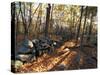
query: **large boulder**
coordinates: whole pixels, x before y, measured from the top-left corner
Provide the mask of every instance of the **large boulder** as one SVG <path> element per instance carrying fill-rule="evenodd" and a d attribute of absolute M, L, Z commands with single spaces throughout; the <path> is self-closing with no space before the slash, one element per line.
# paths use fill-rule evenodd
<path fill-rule="evenodd" d="M 30 39 L 26 39 L 23 41 L 23 45 L 26 47 L 32 48 L 34 46 L 32 42 L 33 41 L 28 40 Z"/>
<path fill-rule="evenodd" d="M 24 46 L 22 46 L 18 49 L 18 53 L 21 54 L 28 54 L 32 52 L 32 49 L 29 48 Z"/>
<path fill-rule="evenodd" d="M 15 69 L 19 69 L 23 64 L 23 62 L 18 60 L 16 60 L 14 64 Z"/>
<path fill-rule="evenodd" d="M 24 62 L 26 61 L 27 62 L 32 55 L 30 54 L 17 54 L 16 57 L 16 59 L 21 61 Z"/>
<path fill-rule="evenodd" d="M 32 42 L 36 44 L 37 43 L 39 43 L 39 40 L 37 39 L 33 39 Z"/>

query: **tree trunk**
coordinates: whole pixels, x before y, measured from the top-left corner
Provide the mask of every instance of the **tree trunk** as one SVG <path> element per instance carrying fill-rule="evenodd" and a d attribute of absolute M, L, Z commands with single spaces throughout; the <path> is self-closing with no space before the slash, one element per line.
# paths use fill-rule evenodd
<path fill-rule="evenodd" d="M 87 6 L 85 12 L 86 10 L 85 15 L 84 23 L 83 28 L 83 29 L 81 37 L 80 48 L 80 50 L 83 50 L 83 41 L 85 28 L 86 24 L 87 14 L 88 7 Z"/>
<path fill-rule="evenodd" d="M 53 17 L 53 12 L 54 4 L 52 4 L 52 6 L 50 18 L 50 29 L 49 27 L 50 31 L 53 27 L 53 20 L 52 15 Z"/>
<path fill-rule="evenodd" d="M 31 26 L 32 20 L 31 16 L 32 10 L 31 12 L 32 8 L 32 3 L 30 3 L 30 6 L 29 15 L 30 13 L 29 18 L 29 23 L 27 27 L 28 35 L 29 37 L 29 27 Z"/>
<path fill-rule="evenodd" d="M 48 33 L 49 21 L 50 15 L 51 5 L 49 3 L 48 6 L 46 10 L 46 21 L 45 30 L 44 34 L 45 32 L 45 37 L 48 37 Z"/>
<path fill-rule="evenodd" d="M 38 15 L 36 23 L 35 30 L 36 35 L 34 36 L 38 37 L 37 33 L 38 35 L 37 31 L 38 32 L 39 25 L 38 21 L 39 23 L 39 18 L 40 16 L 38 11 Z"/>
<path fill-rule="evenodd" d="M 83 11 L 83 5 L 81 8 L 81 14 L 80 18 L 79 25 L 77 29 L 77 32 L 76 39 L 77 41 L 80 33 L 81 24 Z"/>
<path fill-rule="evenodd" d="M 16 23 L 17 21 L 16 26 L 16 28 L 18 35 L 20 32 L 19 20 L 20 10 L 19 11 L 17 14 L 17 8 L 16 10 Z"/>
<path fill-rule="evenodd" d="M 25 22 L 25 16 L 24 16 L 21 8 L 22 4 L 23 3 L 19 2 L 20 10 L 22 19 L 25 32 L 24 31 L 25 36 L 24 39 L 27 39 L 28 37 L 27 24 Z"/>
<path fill-rule="evenodd" d="M 80 58 L 81 54 L 80 56 L 81 51 L 83 51 L 83 39 L 85 27 L 86 23 L 87 13 L 87 8 L 89 7 L 86 7 L 84 20 L 83 30 L 81 36 L 81 40 L 80 38 L 81 42 L 80 40 L 80 45 L 79 58 L 79 69 L 80 67 Z"/>
<path fill-rule="evenodd" d="M 16 13 L 16 34 L 19 34 L 20 33 L 19 28 L 19 20 L 17 12 Z"/>
<path fill-rule="evenodd" d="M 93 14 L 92 12 L 91 19 L 89 29 L 88 38 L 87 36 L 87 41 L 90 41 L 90 39 L 92 32 L 92 24 L 93 18 Z"/>

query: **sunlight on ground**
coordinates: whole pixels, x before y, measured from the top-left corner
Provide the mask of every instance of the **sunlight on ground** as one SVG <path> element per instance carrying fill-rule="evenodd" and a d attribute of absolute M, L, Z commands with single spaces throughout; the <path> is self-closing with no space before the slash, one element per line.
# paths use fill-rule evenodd
<path fill-rule="evenodd" d="M 46 53 L 39 57 L 38 60 L 34 61 L 31 63 L 27 63 L 22 66 L 19 71 L 22 72 L 44 72 L 52 70 L 57 70 L 61 68 L 59 67 L 63 67 L 65 69 L 63 70 L 71 69 L 75 69 L 73 68 L 77 69 L 79 64 L 77 64 L 78 54 L 79 54 L 78 51 L 80 50 L 77 49 L 73 51 L 74 50 L 70 50 L 70 49 L 66 47 L 74 47 L 75 46 L 75 42 L 71 41 L 67 42 L 65 42 L 61 47 L 55 50 L 56 52 L 54 54 L 50 55 L 46 54 Z M 85 55 L 82 51 L 81 54 L 80 65 L 84 65 L 85 61 L 86 53 Z"/>

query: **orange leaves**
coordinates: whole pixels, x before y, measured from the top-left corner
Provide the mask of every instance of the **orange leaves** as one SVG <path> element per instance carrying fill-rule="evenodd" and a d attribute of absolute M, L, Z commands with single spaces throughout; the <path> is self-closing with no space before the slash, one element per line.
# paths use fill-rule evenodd
<path fill-rule="evenodd" d="M 60 47 L 62 51 L 63 50 L 66 48 L 72 48 L 76 46 L 76 40 L 69 40 L 71 41 L 67 41 Z M 79 40 L 77 43 L 77 46 L 79 46 Z"/>
<path fill-rule="evenodd" d="M 33 72 L 41 72 L 48 71 L 52 69 L 56 66 L 61 62 L 63 61 L 66 56 L 67 54 L 68 56 L 69 51 L 67 52 L 68 51 L 61 53 L 62 52 L 57 53 L 56 57 L 55 55 L 50 55 L 50 56 L 46 54 L 45 54 L 42 56 L 38 58 L 39 59 L 31 63 L 24 64 L 20 70 L 22 71 L 20 72 L 29 72 L 29 70 Z"/>
<path fill-rule="evenodd" d="M 70 47 L 74 47 L 75 45 L 75 43 L 73 42 L 67 42 L 66 41 L 65 46 L 69 48 Z"/>
<path fill-rule="evenodd" d="M 21 66 L 23 67 L 20 68 L 20 72 L 44 72 L 48 71 L 61 70 L 76 69 L 80 68 L 78 67 L 82 68 L 95 67 L 96 67 L 96 63 L 92 64 L 94 65 L 87 64 L 87 61 L 89 60 L 86 60 L 88 57 L 86 54 L 81 51 L 80 51 L 78 47 L 72 50 L 71 50 L 67 47 L 74 47 L 75 45 L 75 41 L 74 40 L 66 42 L 59 48 L 55 50 L 57 51 L 52 54 L 53 55 L 48 54 L 50 55 L 46 54 L 41 55 L 43 56 L 38 57 L 38 58 L 37 60 L 30 63 L 27 63 Z M 93 49 L 85 47 L 84 48 L 84 52 L 85 50 L 88 54 L 88 55 L 92 56 L 93 55 L 95 56 L 96 54 L 95 53 L 93 54 L 91 53 L 95 52 L 95 48 L 91 48 Z M 80 59 L 78 62 L 79 57 L 79 53 L 80 55 Z M 93 61 L 92 59 L 91 61 Z"/>

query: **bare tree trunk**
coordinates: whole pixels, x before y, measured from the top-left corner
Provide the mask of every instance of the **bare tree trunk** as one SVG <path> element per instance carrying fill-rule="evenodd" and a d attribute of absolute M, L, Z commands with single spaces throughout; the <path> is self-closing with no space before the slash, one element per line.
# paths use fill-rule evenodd
<path fill-rule="evenodd" d="M 81 24 L 83 11 L 83 5 L 81 8 L 81 14 L 80 18 L 79 25 L 77 29 L 77 32 L 76 39 L 77 41 L 80 33 Z"/>
<path fill-rule="evenodd" d="M 84 20 L 83 30 L 81 36 L 80 49 L 79 54 L 78 58 L 79 56 L 79 69 L 80 67 L 80 60 L 81 54 L 80 54 L 82 50 L 83 52 L 83 39 L 85 27 L 86 23 L 87 13 L 87 8 L 89 7 L 86 7 Z"/>
<path fill-rule="evenodd" d="M 20 30 L 19 21 L 20 10 L 19 10 L 18 14 L 16 9 L 16 11 L 16 19 L 17 23 L 16 24 L 17 26 L 16 27 L 17 33 L 20 33 L 19 28 Z"/>
<path fill-rule="evenodd" d="M 71 16 L 71 22 L 72 20 L 70 27 L 70 37 L 72 40 L 72 35 L 73 37 L 72 33 L 73 23 L 73 16 Z M 71 6 L 70 12 L 71 10 L 71 15 L 73 15 L 73 8 Z"/>
<path fill-rule="evenodd" d="M 76 28 L 75 21 L 76 17 L 75 19 L 75 11 L 73 11 L 73 32 L 72 36 L 74 34 L 75 35 Z M 75 39 L 77 37 L 74 36 L 73 38 Z"/>
<path fill-rule="evenodd" d="M 29 35 L 29 27 L 31 26 L 32 22 L 31 13 L 32 15 L 32 3 L 30 3 L 30 6 L 29 15 L 30 13 L 29 18 L 29 24 L 27 29 L 28 33 L 28 37 Z"/>
<path fill-rule="evenodd" d="M 40 6 L 42 4 L 39 4 L 35 10 L 33 14 L 30 15 L 32 16 L 31 19 L 33 19 L 34 15 Z M 34 25 L 33 29 L 35 32 L 36 25 Z M 33 36 L 34 36 L 34 35 L 33 34 Z"/>
<path fill-rule="evenodd" d="M 41 12 L 39 16 L 39 24 L 38 31 L 38 35 L 40 33 L 41 23 L 42 25 L 41 21 L 42 23 L 41 17 L 42 19 L 42 5 L 41 3 L 39 10 L 39 12 Z"/>
<path fill-rule="evenodd" d="M 35 28 L 35 32 L 36 34 L 39 26 L 39 24 L 38 26 L 39 18 L 39 13 L 38 11 L 38 15 Z"/>
<path fill-rule="evenodd" d="M 50 18 L 50 27 L 49 25 L 50 29 L 49 27 L 50 30 L 53 29 L 53 20 L 52 15 L 53 17 L 53 12 L 54 4 L 52 4 L 52 6 Z"/>
<path fill-rule="evenodd" d="M 48 31 L 49 23 L 50 18 L 49 20 L 50 16 L 51 5 L 49 3 L 46 11 L 47 12 L 46 15 L 46 19 L 45 32 L 45 37 L 49 36 L 48 35 Z"/>
<path fill-rule="evenodd" d="M 86 24 L 87 14 L 88 7 L 87 5 L 85 12 L 86 10 L 85 15 L 84 23 L 83 28 L 83 29 L 81 37 L 80 48 L 80 50 L 83 50 L 83 41 L 85 28 Z"/>
<path fill-rule="evenodd" d="M 34 16 L 34 15 L 38 9 L 40 5 L 39 3 L 38 7 L 37 7 L 32 15 L 32 19 Z"/>
<path fill-rule="evenodd" d="M 93 18 L 93 14 L 92 12 L 91 19 L 89 29 L 88 38 L 87 36 L 87 41 L 90 41 L 90 39 L 92 31 L 92 24 Z"/>
<path fill-rule="evenodd" d="M 19 14 L 17 14 L 17 11 L 16 13 L 16 33 L 18 34 L 20 32 L 19 29 L 19 17 L 18 19 Z M 14 10 L 16 11 L 16 9 Z"/>
<path fill-rule="evenodd" d="M 27 28 L 27 24 L 25 22 L 25 17 L 24 16 L 21 8 L 22 4 L 23 3 L 19 2 L 20 10 L 22 19 L 25 32 L 24 33 L 25 35 L 24 39 L 26 39 L 28 34 Z"/>

